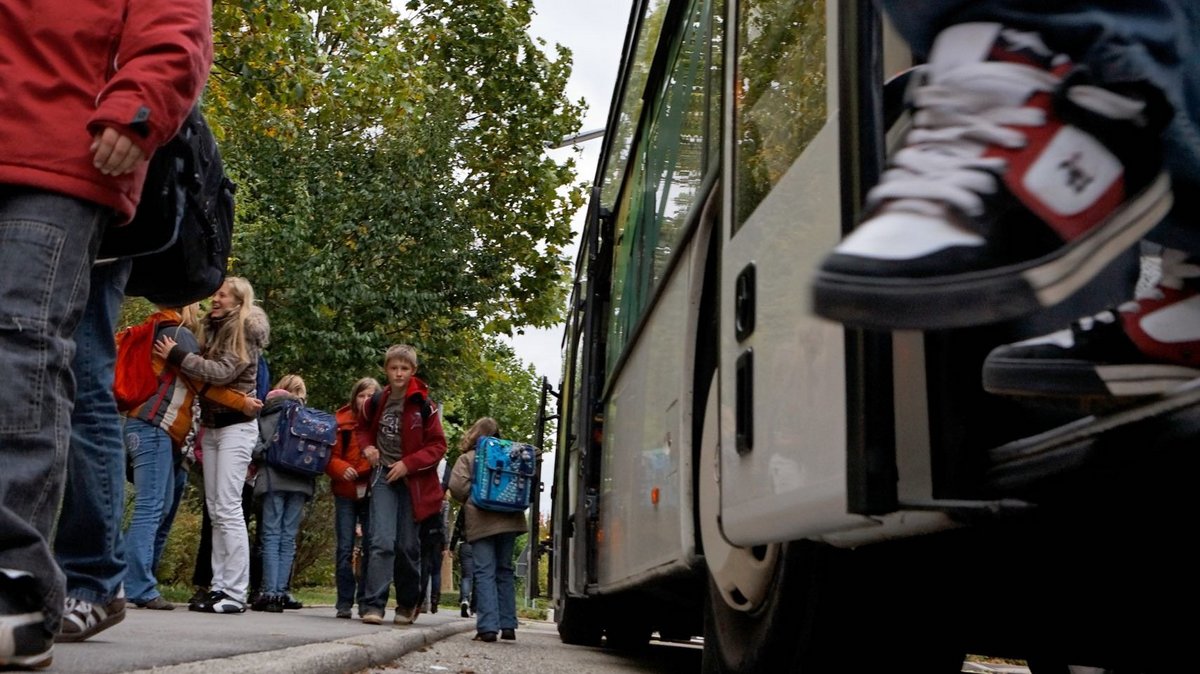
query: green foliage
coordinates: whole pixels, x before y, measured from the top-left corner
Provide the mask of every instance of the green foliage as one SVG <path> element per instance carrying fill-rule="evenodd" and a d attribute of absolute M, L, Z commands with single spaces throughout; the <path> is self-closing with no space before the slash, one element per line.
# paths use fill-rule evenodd
<path fill-rule="evenodd" d="M 236 1 L 216 3 L 217 58 L 205 104 L 230 169 L 239 185 L 233 271 L 250 279 L 272 322 L 271 371 L 304 375 L 314 404 L 331 409 L 343 403 L 351 383 L 360 376 L 380 374 L 380 357 L 390 343 L 411 343 L 422 352 L 422 374 L 441 398 L 492 378 L 481 355 L 492 344 L 488 336 L 558 322 L 564 302 L 567 261 L 562 252 L 571 237 L 569 216 L 583 201 L 570 161 L 558 165 L 542 149 L 578 129 L 581 107 L 563 95 L 571 65 L 568 51 L 552 62 L 528 32 L 531 0 L 414 1 L 398 12 L 387 1 Z"/>

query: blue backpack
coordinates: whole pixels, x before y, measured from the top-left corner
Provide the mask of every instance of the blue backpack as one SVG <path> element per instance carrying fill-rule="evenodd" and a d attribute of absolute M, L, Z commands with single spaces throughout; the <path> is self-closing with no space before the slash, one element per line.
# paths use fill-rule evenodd
<path fill-rule="evenodd" d="M 271 378 L 268 364 L 264 356 L 260 353 L 257 361 L 256 378 L 256 390 L 255 395 L 258 400 L 265 400 L 267 394 L 271 388 Z"/>
<path fill-rule="evenodd" d="M 274 468 L 305 476 L 316 476 L 322 474 L 329 462 L 336 439 L 337 422 L 332 414 L 303 406 L 296 401 L 285 404 L 278 424 L 265 453 L 265 461 Z"/>
<path fill-rule="evenodd" d="M 530 505 L 532 488 L 536 469 L 537 448 L 527 444 L 485 436 L 477 441 L 471 496 L 471 502 L 481 509 L 502 512 L 522 512 Z"/>

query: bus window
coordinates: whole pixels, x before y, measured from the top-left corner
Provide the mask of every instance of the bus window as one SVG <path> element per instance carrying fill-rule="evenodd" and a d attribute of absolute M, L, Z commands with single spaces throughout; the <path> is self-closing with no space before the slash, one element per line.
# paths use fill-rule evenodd
<path fill-rule="evenodd" d="M 828 114 L 826 92 L 826 3 L 822 0 L 741 0 L 738 7 L 737 71 L 734 86 L 735 121 L 734 150 L 734 228 L 741 226 L 826 122 Z"/>
<path fill-rule="evenodd" d="M 629 174 L 617 208 L 617 246 L 613 284 L 608 363 L 615 364 L 635 325 L 644 313 L 699 205 L 704 178 L 718 169 L 715 150 L 719 140 L 709 135 L 718 127 L 710 118 L 720 113 L 719 92 L 721 57 L 719 26 L 712 18 L 719 14 L 720 0 L 694 0 L 672 49 L 669 68 L 662 82 L 655 83 L 645 131 L 639 138 L 629 168 Z"/>

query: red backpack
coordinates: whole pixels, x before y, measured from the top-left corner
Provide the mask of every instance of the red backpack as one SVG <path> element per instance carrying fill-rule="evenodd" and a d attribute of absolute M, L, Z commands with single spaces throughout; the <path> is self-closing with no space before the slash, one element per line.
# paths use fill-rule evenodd
<path fill-rule="evenodd" d="M 177 324 L 173 321 L 167 322 L 158 318 L 153 318 L 123 330 L 116 335 L 117 356 L 114 371 L 113 391 L 119 411 L 125 412 L 134 409 L 153 396 L 158 387 L 159 379 L 153 368 L 153 344 L 158 327 L 164 323 L 168 325 Z"/>

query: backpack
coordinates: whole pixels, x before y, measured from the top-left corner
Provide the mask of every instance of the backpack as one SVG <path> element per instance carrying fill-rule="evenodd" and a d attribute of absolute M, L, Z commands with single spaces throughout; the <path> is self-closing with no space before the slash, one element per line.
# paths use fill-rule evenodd
<path fill-rule="evenodd" d="M 153 396 L 158 387 L 159 379 L 152 366 L 153 355 L 152 350 L 158 328 L 164 322 L 156 320 L 143 322 L 125 329 L 116 335 L 116 359 L 114 369 L 113 391 L 118 410 L 124 412 L 134 409 Z M 175 325 L 171 322 L 165 325 Z"/>
<path fill-rule="evenodd" d="M 337 423 L 334 416 L 326 412 L 306 407 L 292 400 L 283 406 L 279 422 L 264 455 L 266 463 L 275 468 L 304 476 L 316 476 L 323 473 L 330 459 L 336 438 Z"/>
<path fill-rule="evenodd" d="M 485 436 L 476 442 L 476 454 L 470 499 L 478 508 L 500 512 L 523 512 L 530 504 L 536 466 L 537 448 L 532 445 Z"/>
<path fill-rule="evenodd" d="M 271 388 L 271 379 L 268 364 L 264 356 L 260 353 L 257 361 L 256 378 L 256 386 L 255 397 L 259 400 L 265 400 L 267 394 Z"/>
<path fill-rule="evenodd" d="M 207 297 L 217 290 L 224 280 L 232 243 L 235 186 L 226 176 L 216 142 L 199 108 L 195 106 L 189 114 L 177 135 L 152 155 L 138 209 L 133 220 L 127 226 L 110 229 L 102 243 L 99 258 L 134 256 L 125 291 L 128 296 L 141 296 L 156 304 L 167 306 L 183 306 Z"/>

